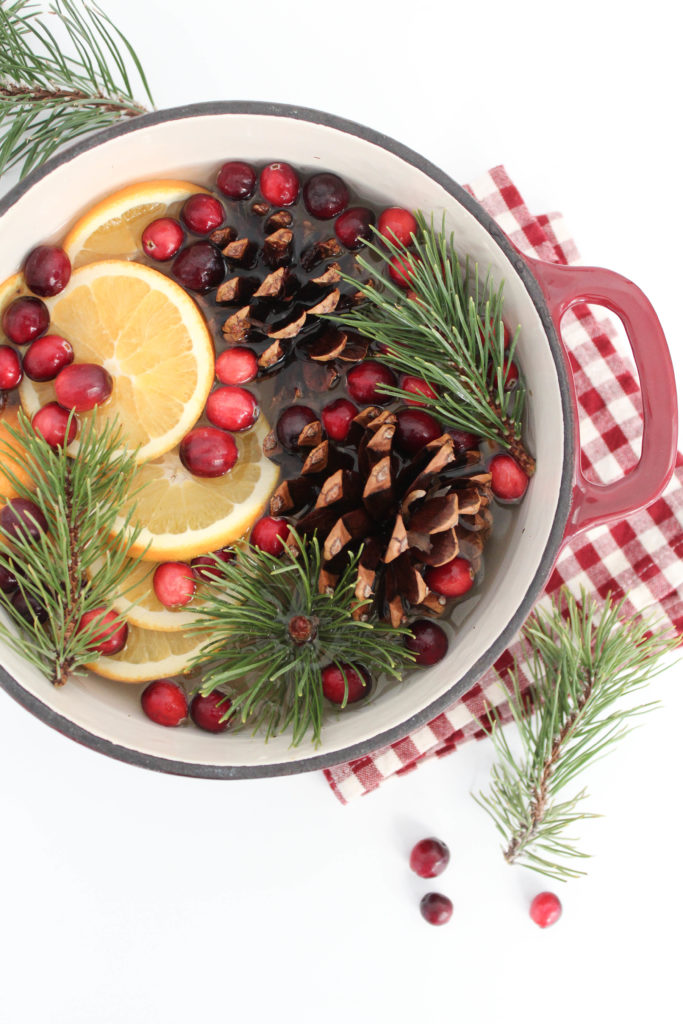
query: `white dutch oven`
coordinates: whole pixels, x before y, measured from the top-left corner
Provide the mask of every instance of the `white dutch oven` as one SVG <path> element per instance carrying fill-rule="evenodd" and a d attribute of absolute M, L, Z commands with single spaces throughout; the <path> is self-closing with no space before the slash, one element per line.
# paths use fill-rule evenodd
<path fill-rule="evenodd" d="M 506 320 L 522 326 L 518 356 L 529 390 L 527 437 L 539 467 L 504 543 L 495 537 L 486 548 L 486 576 L 474 599 L 463 606 L 447 657 L 440 664 L 377 692 L 371 700 L 342 714 L 330 713 L 318 750 L 306 743 L 293 750 L 286 735 L 265 742 L 247 731 L 214 735 L 193 728 L 166 730 L 148 721 L 139 708 L 140 687 L 113 683 L 93 676 L 73 679 L 61 689 L 52 688 L 42 675 L 0 642 L 0 683 L 26 708 L 65 734 L 104 753 L 145 767 L 199 777 L 230 778 L 291 773 L 327 766 L 358 756 L 399 738 L 453 704 L 496 659 L 530 613 L 565 539 L 590 525 L 614 520 L 656 499 L 673 471 L 676 437 L 676 403 L 671 362 L 657 318 L 646 298 L 630 282 L 605 270 L 559 267 L 521 257 L 481 207 L 445 174 L 408 149 L 368 129 L 316 111 L 263 104 L 219 103 L 192 106 L 145 116 L 85 140 L 36 171 L 0 203 L 0 281 L 17 270 L 29 248 L 47 240 L 59 240 L 73 221 L 97 200 L 126 184 L 147 178 L 168 177 L 207 182 L 226 159 L 237 158 L 261 164 L 278 158 L 303 167 L 334 170 L 369 199 L 446 215 L 446 226 L 454 231 L 458 248 L 505 281 Z M 564 310 L 580 300 L 603 304 L 621 315 L 631 342 L 641 378 L 645 420 L 643 455 L 637 468 L 617 484 L 604 487 L 588 483 L 577 468 L 577 424 L 572 380 L 556 328 Z M 640 359 L 640 346 L 647 343 L 648 359 Z"/>

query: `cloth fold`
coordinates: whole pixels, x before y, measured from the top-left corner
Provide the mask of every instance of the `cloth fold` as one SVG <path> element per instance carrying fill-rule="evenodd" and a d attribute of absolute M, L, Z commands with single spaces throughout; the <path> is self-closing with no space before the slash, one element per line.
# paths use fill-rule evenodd
<path fill-rule="evenodd" d="M 648 508 L 611 525 L 594 528 L 564 547 L 544 592 L 550 596 L 564 584 L 577 596 L 582 588 L 597 598 L 626 597 L 625 614 L 655 613 L 679 633 L 683 633 L 683 457 L 679 454 L 675 473 L 663 496 Z M 564 315 L 561 334 L 569 352 L 577 390 L 584 473 L 607 484 L 633 469 L 639 460 L 642 431 L 642 403 L 632 360 L 620 344 L 620 336 L 609 318 L 599 318 L 583 303 Z M 485 704 L 494 704 L 504 722 L 511 718 L 502 681 L 521 648 L 516 640 L 474 687 L 450 709 L 401 740 L 358 759 L 324 770 L 328 783 L 342 804 L 376 789 L 387 779 L 414 770 L 424 759 L 449 755 L 467 740 L 482 738 L 488 729 Z M 559 212 L 533 217 L 504 168 L 498 165 L 467 189 L 523 252 L 551 262 L 570 264 L 578 262 L 578 251 Z M 530 682 L 521 672 L 523 689 Z"/>

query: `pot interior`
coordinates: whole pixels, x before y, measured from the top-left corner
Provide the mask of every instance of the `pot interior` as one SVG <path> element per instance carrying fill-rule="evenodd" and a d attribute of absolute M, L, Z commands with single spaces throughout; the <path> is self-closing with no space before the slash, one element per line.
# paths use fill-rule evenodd
<path fill-rule="evenodd" d="M 172 117 L 117 135 L 83 150 L 39 179 L 2 216 L 1 280 L 18 269 L 27 251 L 40 242 L 60 239 L 76 218 L 97 200 L 125 184 L 155 177 L 184 178 L 206 184 L 226 159 L 239 158 L 259 164 L 279 158 L 307 168 L 334 170 L 371 201 L 425 210 L 454 232 L 457 247 L 505 283 L 505 318 L 510 325 L 520 324 L 519 361 L 529 389 L 526 437 L 539 465 L 522 505 L 511 515 L 505 514 L 505 531 L 496 531 L 484 552 L 484 580 L 472 598 L 458 607 L 448 655 L 439 665 L 410 675 L 404 683 L 380 686 L 370 700 L 341 714 L 330 713 L 317 752 L 308 741 L 292 750 L 287 735 L 265 742 L 246 731 L 215 736 L 193 728 L 170 730 L 154 725 L 139 711 L 139 695 L 144 686 L 118 684 L 89 675 L 73 679 L 59 691 L 0 641 L 0 662 L 24 692 L 9 688 L 37 712 L 84 742 L 152 766 L 196 774 L 247 774 L 294 771 L 355 756 L 396 738 L 450 704 L 489 666 L 502 649 L 514 619 L 519 620 L 543 582 L 539 568 L 543 560 L 547 573 L 564 526 L 556 521 L 567 452 L 558 352 L 554 350 L 523 277 L 475 216 L 448 189 L 449 179 L 435 180 L 415 155 L 387 150 L 368 132 L 365 139 L 335 126 L 287 116 L 232 112 Z"/>

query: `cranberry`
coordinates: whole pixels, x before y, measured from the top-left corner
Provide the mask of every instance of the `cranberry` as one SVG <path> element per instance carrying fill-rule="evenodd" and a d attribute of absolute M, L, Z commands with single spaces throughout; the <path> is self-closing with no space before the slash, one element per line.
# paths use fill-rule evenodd
<path fill-rule="evenodd" d="M 288 521 L 282 518 L 266 516 L 256 522 L 251 532 L 250 543 L 256 548 L 276 557 L 283 554 L 290 529 Z"/>
<path fill-rule="evenodd" d="M 16 591 L 18 585 L 16 577 L 13 571 L 0 563 L 0 591 L 8 595 Z"/>
<path fill-rule="evenodd" d="M 47 531 L 47 521 L 41 509 L 32 500 L 21 498 L 14 498 L 7 501 L 0 511 L 0 526 L 9 540 L 37 540 L 41 534 Z"/>
<path fill-rule="evenodd" d="M 236 463 L 238 456 L 237 446 L 231 435 L 213 427 L 198 427 L 189 432 L 180 443 L 179 453 L 182 464 L 191 474 L 201 477 L 219 477 L 228 472 Z"/>
<path fill-rule="evenodd" d="M 342 442 L 347 439 L 353 420 L 358 413 L 358 408 L 348 400 L 340 398 L 324 407 L 321 413 L 321 421 L 329 438 L 337 442 Z"/>
<path fill-rule="evenodd" d="M 26 284 L 30 291 L 44 298 L 56 295 L 65 288 L 71 278 L 71 263 L 63 248 L 51 245 L 43 245 L 34 249 L 28 256 L 24 265 L 24 277 Z"/>
<path fill-rule="evenodd" d="M 454 448 L 457 453 L 463 454 L 467 451 L 474 450 L 478 448 L 480 442 L 480 438 L 473 434 L 468 432 L 451 428 L 447 432 L 454 442 Z"/>
<path fill-rule="evenodd" d="M 508 501 L 519 500 L 525 493 L 530 479 L 511 455 L 501 454 L 493 457 L 489 464 L 489 471 L 491 475 L 491 488 L 494 494 L 499 500 Z"/>
<path fill-rule="evenodd" d="M 222 575 L 219 568 L 219 564 L 231 561 L 235 558 L 234 551 L 230 548 L 223 548 L 216 551 L 195 557 L 191 561 L 191 567 L 196 577 L 204 582 L 209 582 L 222 579 Z"/>
<path fill-rule="evenodd" d="M 202 241 L 189 246 L 177 256 L 172 266 L 172 273 L 181 285 L 190 290 L 202 294 L 207 292 L 221 283 L 225 274 L 225 265 L 220 250 L 212 243 L 208 241 Z"/>
<path fill-rule="evenodd" d="M 420 911 L 424 919 L 430 924 L 439 926 L 447 923 L 451 918 L 453 910 L 453 905 L 451 900 L 443 894 L 432 892 L 425 895 L 420 902 Z"/>
<path fill-rule="evenodd" d="M 196 591 L 196 581 L 191 568 L 186 562 L 166 562 L 159 565 L 156 569 L 153 576 L 153 586 L 156 597 L 166 608 L 173 608 L 185 606 L 191 602 Z"/>
<path fill-rule="evenodd" d="M 318 418 L 315 412 L 307 406 L 292 405 L 285 409 L 279 417 L 276 428 L 276 433 L 280 442 L 287 451 L 293 452 L 298 449 L 298 438 L 305 427 Z"/>
<path fill-rule="evenodd" d="M 51 448 L 56 448 L 71 444 L 76 436 L 78 429 L 78 418 L 57 402 L 50 402 L 39 409 L 32 418 L 32 425 L 35 432 L 42 437 Z"/>
<path fill-rule="evenodd" d="M 415 218 L 411 212 L 403 208 L 392 207 L 384 210 L 379 217 L 378 227 L 380 234 L 395 244 L 406 246 L 412 243 L 411 235 L 416 234 L 418 226 Z"/>
<path fill-rule="evenodd" d="M 380 393 L 377 388 L 381 385 L 396 386 L 396 377 L 392 370 L 382 364 L 371 360 L 367 360 L 353 367 L 347 374 L 347 388 L 352 399 L 362 404 L 386 404 L 394 400 L 392 396 Z"/>
<path fill-rule="evenodd" d="M 370 693 L 371 679 L 368 673 L 364 668 L 343 662 L 340 666 L 333 664 L 325 666 L 322 671 L 322 688 L 324 696 L 333 703 L 341 707 L 358 701 Z"/>
<path fill-rule="evenodd" d="M 211 195 L 200 193 L 188 197 L 181 210 L 181 218 L 190 231 L 199 235 L 207 235 L 222 223 L 225 215 L 223 207 L 219 200 Z"/>
<path fill-rule="evenodd" d="M 6 345 L 0 345 L 0 391 L 7 390 L 11 390 L 17 387 L 22 379 L 23 375 L 21 358 L 13 347 Z"/>
<path fill-rule="evenodd" d="M 260 177 L 260 188 L 263 196 L 271 204 L 281 207 L 292 205 L 297 199 L 300 185 L 297 173 L 289 164 L 282 162 L 274 162 L 265 167 L 262 171 Z"/>
<path fill-rule="evenodd" d="M 431 620 L 424 619 L 413 622 L 410 626 L 413 636 L 406 639 L 405 646 L 415 654 L 415 664 L 422 666 L 431 666 L 442 660 L 448 650 L 448 639 L 443 629 Z"/>
<path fill-rule="evenodd" d="M 507 326 L 503 321 L 503 344 L 505 349 L 507 349 L 510 343 L 511 335 Z M 492 336 L 497 339 L 498 335 L 497 322 L 490 318 L 489 325 Z M 479 331 L 480 336 L 484 341 L 486 336 L 483 326 Z"/>
<path fill-rule="evenodd" d="M 556 895 L 550 892 L 546 891 L 538 894 L 531 903 L 529 912 L 532 920 L 541 928 L 545 928 L 557 922 L 562 913 L 562 906 L 560 901 Z"/>
<path fill-rule="evenodd" d="M 327 220 L 336 216 L 342 212 L 349 203 L 349 193 L 345 184 L 337 175 L 330 173 L 319 173 L 311 177 L 304 186 L 303 195 L 305 205 L 308 211 L 316 218 Z"/>
<path fill-rule="evenodd" d="M 217 177 L 218 188 L 227 196 L 232 199 L 237 200 L 248 198 L 253 194 L 256 183 L 256 173 L 250 165 L 241 161 L 229 161 L 222 166 Z"/>
<path fill-rule="evenodd" d="M 172 727 L 178 726 L 186 719 L 188 711 L 188 704 L 186 694 L 179 684 L 169 679 L 160 679 L 150 683 L 141 694 L 141 705 L 144 712 L 152 721 L 163 726 Z"/>
<path fill-rule="evenodd" d="M 433 416 L 422 409 L 401 409 L 396 416 L 396 445 L 402 453 L 409 456 L 415 455 L 431 442 L 443 434 L 441 426 Z"/>
<path fill-rule="evenodd" d="M 74 356 L 73 348 L 67 340 L 57 335 L 45 335 L 31 344 L 24 357 L 24 370 L 29 378 L 38 382 L 53 380 L 62 369 L 73 362 Z"/>
<path fill-rule="evenodd" d="M 12 604 L 16 612 L 29 623 L 37 622 L 41 624 L 46 622 L 48 618 L 48 611 L 35 595 L 18 590 L 12 597 Z"/>
<path fill-rule="evenodd" d="M 113 381 L 111 375 L 101 365 L 90 363 L 69 364 L 61 369 L 55 380 L 55 391 L 57 400 L 65 409 L 73 409 L 79 412 L 86 412 L 103 403 L 110 397 L 113 389 Z"/>
<path fill-rule="evenodd" d="M 230 699 L 222 693 L 216 691 L 205 696 L 198 694 L 193 698 L 190 707 L 191 718 L 198 727 L 206 731 L 216 733 L 222 732 L 229 728 L 230 721 L 220 721 L 228 711 L 231 705 Z"/>
<path fill-rule="evenodd" d="M 506 390 L 519 380 L 519 371 L 517 365 L 514 361 L 508 360 L 503 366 L 503 371 Z"/>
<path fill-rule="evenodd" d="M 436 393 L 430 385 L 426 381 L 414 376 L 406 375 L 401 379 L 401 388 L 405 391 L 411 394 L 420 395 L 425 397 L 434 399 L 437 397 Z M 416 400 L 405 399 L 406 403 L 411 406 L 420 406 L 425 404 Z"/>
<path fill-rule="evenodd" d="M 335 223 L 335 232 L 340 242 L 349 250 L 355 250 L 361 248 L 367 239 L 372 238 L 372 227 L 375 222 L 375 215 L 370 209 L 362 207 L 350 207 L 338 217 Z"/>
<path fill-rule="evenodd" d="M 104 656 L 111 656 L 120 652 L 125 645 L 128 637 L 128 627 L 126 623 L 121 621 L 119 615 L 113 610 L 108 611 L 103 607 L 84 613 L 78 624 L 77 632 L 83 632 L 96 619 L 95 631 L 89 644 L 90 650 Z"/>
<path fill-rule="evenodd" d="M 142 234 L 142 248 L 146 255 L 160 262 L 167 261 L 178 253 L 183 243 L 185 234 L 179 222 L 175 218 L 166 217 L 154 220 L 144 230 Z"/>
<path fill-rule="evenodd" d="M 47 330 L 50 320 L 49 312 L 44 302 L 40 299 L 28 296 L 23 296 L 14 300 L 5 310 L 2 317 L 2 329 L 9 339 L 16 344 L 23 345 L 37 338 Z"/>
<path fill-rule="evenodd" d="M 409 862 L 411 870 L 423 878 L 432 878 L 441 874 L 447 868 L 450 858 L 450 853 L 447 845 L 438 839 L 431 837 L 420 840 L 412 849 Z"/>
<path fill-rule="evenodd" d="M 474 573 L 471 563 L 462 557 L 458 556 L 443 565 L 435 567 L 429 567 L 425 574 L 425 580 L 429 588 L 436 593 L 445 597 L 450 598 L 462 596 L 470 590 L 474 582 Z"/>
<path fill-rule="evenodd" d="M 228 385 L 236 385 L 250 382 L 256 378 L 259 369 L 256 355 L 249 349 L 245 347 L 235 347 L 224 351 L 217 357 L 215 369 L 218 380 L 222 383 Z"/>
<path fill-rule="evenodd" d="M 389 274 L 392 280 L 401 287 L 406 289 L 410 288 L 416 268 L 415 261 L 411 256 L 395 256 L 388 262 Z"/>
<path fill-rule="evenodd" d="M 255 422 L 259 414 L 259 408 L 256 400 L 252 394 L 244 388 L 232 386 L 223 386 L 213 391 L 209 396 L 206 403 L 206 415 L 213 424 L 223 429 L 237 432 L 249 429 Z"/>

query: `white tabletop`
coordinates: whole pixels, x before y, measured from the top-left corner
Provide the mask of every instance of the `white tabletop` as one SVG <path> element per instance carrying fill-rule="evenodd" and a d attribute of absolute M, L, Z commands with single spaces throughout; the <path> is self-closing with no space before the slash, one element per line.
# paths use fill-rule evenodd
<path fill-rule="evenodd" d="M 492 753 L 488 742 L 471 744 L 343 808 L 318 774 L 264 781 L 210 782 L 159 775 L 109 760 L 52 732 L 0 691 L 0 871 L 3 887 L 0 939 L 0 1018 L 12 1024 L 216 1024 L 227 1021 L 405 1022 L 439 1020 L 534 1022 L 674 1020 L 679 1002 L 680 806 L 679 722 L 683 719 L 680 668 L 669 669 L 651 687 L 663 706 L 587 777 L 591 809 L 607 815 L 581 828 L 583 846 L 594 854 L 587 878 L 561 886 L 503 864 L 493 826 L 469 795 L 486 784 Z M 211 99 L 271 100 L 316 107 L 366 124 L 416 149 L 463 183 L 502 161 L 535 213 L 562 209 L 586 262 L 608 266 L 636 280 L 658 309 L 683 381 L 683 342 L 680 329 L 680 40 L 668 2 L 653 1 L 637 17 L 611 4 L 487 3 L 341 4 L 204 1 L 194 7 L 176 0 L 100 0 L 141 52 L 159 107 Z M 414 840 L 439 835 L 452 847 L 448 872 L 431 885 L 410 874 L 406 860 Z M 548 886 L 557 890 L 566 908 L 558 925 L 542 932 L 527 918 L 530 898 Z M 456 908 L 449 926 L 431 929 L 418 915 L 418 899 L 431 887 L 449 894 Z"/>

